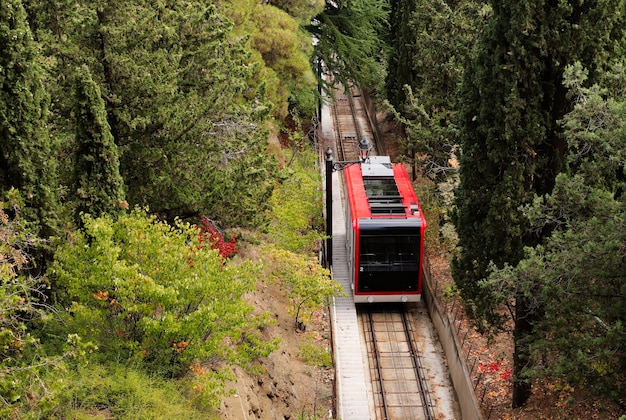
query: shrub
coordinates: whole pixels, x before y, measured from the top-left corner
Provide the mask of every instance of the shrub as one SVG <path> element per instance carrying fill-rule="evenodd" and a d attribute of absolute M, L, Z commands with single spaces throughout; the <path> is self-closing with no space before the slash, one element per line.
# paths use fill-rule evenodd
<path fill-rule="evenodd" d="M 211 409 L 197 403 L 195 395 L 187 379 L 177 380 L 166 380 L 158 376 L 146 374 L 140 370 L 117 364 L 88 364 L 44 377 L 50 390 L 47 397 L 42 394 L 33 395 L 33 400 L 40 403 L 27 407 L 30 418 L 83 419 L 155 419 L 218 419 L 217 415 L 210 416 Z M 43 404 L 44 400 L 53 396 L 54 404 Z"/>
<path fill-rule="evenodd" d="M 269 246 L 266 251 L 271 261 L 271 274 L 280 287 L 284 289 L 291 303 L 289 313 L 293 316 L 296 329 L 304 330 L 304 323 L 308 321 L 311 313 L 316 310 L 320 309 L 334 296 L 341 296 L 344 288 L 332 278 L 329 270 L 319 265 L 317 261 L 305 255 L 295 253 Z"/>
<path fill-rule="evenodd" d="M 66 292 L 58 297 L 68 318 L 64 328 L 97 345 L 99 350 L 96 356 L 102 361 L 124 361 L 141 365 L 166 377 L 182 377 L 194 363 L 204 362 L 212 365 L 205 373 L 219 379 L 229 363 L 250 367 L 258 357 L 267 355 L 277 347 L 277 341 L 262 341 L 260 331 L 269 317 L 252 315 L 253 308 L 243 300 L 243 295 L 253 289 L 258 269 L 251 263 L 226 263 L 217 251 L 202 244 L 197 227 L 182 223 L 171 226 L 146 215 L 144 211 L 136 210 L 115 220 L 107 216 L 98 218 L 84 217 L 84 230 L 77 232 L 57 252 L 51 273 L 58 289 Z"/>

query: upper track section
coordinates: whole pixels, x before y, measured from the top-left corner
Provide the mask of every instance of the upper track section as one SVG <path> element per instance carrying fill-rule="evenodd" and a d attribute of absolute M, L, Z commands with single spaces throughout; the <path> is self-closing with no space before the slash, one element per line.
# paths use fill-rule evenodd
<path fill-rule="evenodd" d="M 354 87 L 345 88 L 340 87 L 335 90 L 335 102 L 331 105 L 334 122 L 337 155 L 337 159 L 341 161 L 353 161 L 359 159 L 359 143 L 362 139 L 366 139 L 374 146 L 370 154 L 374 156 L 377 152 L 377 147 L 375 144 L 375 139 L 364 101 L 360 90 Z"/>

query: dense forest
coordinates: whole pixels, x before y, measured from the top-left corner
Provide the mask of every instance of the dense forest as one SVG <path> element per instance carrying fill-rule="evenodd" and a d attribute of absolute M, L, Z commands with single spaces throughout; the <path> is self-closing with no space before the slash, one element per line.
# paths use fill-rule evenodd
<path fill-rule="evenodd" d="M 264 340 L 261 330 L 272 321 L 243 300 L 259 278 L 282 277 L 298 310 L 338 293 L 326 270 L 312 263 L 320 239 L 321 196 L 308 135 L 315 127 L 321 89 L 328 80 L 353 81 L 374 94 L 379 105 L 401 128 L 398 157 L 432 182 L 453 182 L 456 186 L 450 207 L 429 224 L 449 248 L 456 287 L 476 325 L 486 333 L 510 328 L 514 342 L 512 407 L 524 406 L 537 379 L 586 388 L 626 408 L 626 196 L 626 20 L 624 0 L 585 1 L 417 0 L 333 1 L 269 0 L 122 1 L 4 0 L 0 6 L 0 270 L 0 417 L 75 418 L 81 402 L 97 398 L 87 378 L 125 375 L 122 394 L 138 386 L 186 407 L 185 418 L 201 418 L 192 408 L 218 406 L 233 364 L 254 371 L 256 360 L 277 348 L 276 340 Z M 263 264 L 237 258 L 237 239 L 267 242 L 268 255 L 278 263 L 273 274 Z M 118 416 L 123 418 L 124 402 L 118 402 Z"/>

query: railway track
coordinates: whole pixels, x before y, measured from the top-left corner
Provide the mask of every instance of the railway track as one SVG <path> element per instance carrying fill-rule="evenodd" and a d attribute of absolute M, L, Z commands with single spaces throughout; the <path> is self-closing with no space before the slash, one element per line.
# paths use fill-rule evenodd
<path fill-rule="evenodd" d="M 368 305 L 358 309 L 358 317 L 365 341 L 372 389 L 371 397 L 373 401 L 375 419 L 388 420 L 394 419 L 433 420 L 435 416 L 422 359 L 411 323 L 403 305 L 386 306 L 374 306 Z"/>
<path fill-rule="evenodd" d="M 381 306 L 359 305 L 351 298 L 337 298 L 332 311 L 335 360 L 337 373 L 337 418 L 361 420 L 366 419 L 392 420 L 401 419 L 455 419 L 460 418 L 449 376 L 431 321 L 423 304 L 396 305 L 388 304 Z M 360 160 L 359 143 L 364 138 L 373 146 L 370 155 L 374 156 L 384 151 L 376 140 L 364 100 L 359 90 L 354 87 L 335 91 L 331 102 L 328 106 L 329 117 L 322 120 L 330 122 L 321 130 L 334 142 L 335 160 L 353 162 Z M 333 252 L 337 257 L 333 264 L 333 275 L 342 285 L 347 295 L 352 295 L 346 241 L 345 220 L 345 205 L 332 208 L 333 232 L 337 239 L 333 243 Z M 341 187 L 333 186 L 333 202 L 339 202 L 346 198 Z M 341 177 L 336 177 L 332 182 L 341 183 Z"/>
<path fill-rule="evenodd" d="M 360 155 L 358 146 L 361 139 L 367 139 L 373 147 L 371 155 L 375 154 L 376 148 L 372 128 L 367 116 L 366 108 L 360 90 L 354 87 L 345 88 L 335 90 L 335 102 L 333 106 L 333 114 L 337 154 L 337 159 L 341 161 L 354 161 L 358 160 Z"/>

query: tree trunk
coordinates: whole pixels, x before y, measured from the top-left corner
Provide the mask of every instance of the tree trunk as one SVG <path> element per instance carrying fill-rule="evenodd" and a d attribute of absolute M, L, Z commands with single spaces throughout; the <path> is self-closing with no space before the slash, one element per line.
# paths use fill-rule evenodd
<path fill-rule="evenodd" d="M 532 332 L 531 315 L 528 306 L 527 299 L 519 295 L 516 297 L 515 322 L 513 334 L 514 342 L 513 371 L 514 377 L 512 399 L 512 408 L 516 408 L 520 407 L 526 403 L 532 393 L 531 385 L 530 381 L 522 377 L 521 372 L 530 362 L 530 355 L 528 346 L 524 339 Z"/>

